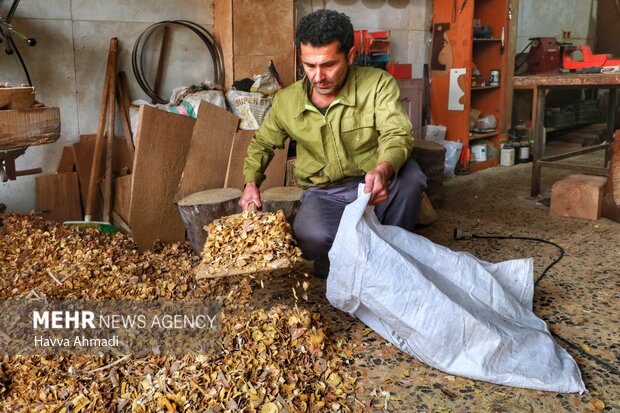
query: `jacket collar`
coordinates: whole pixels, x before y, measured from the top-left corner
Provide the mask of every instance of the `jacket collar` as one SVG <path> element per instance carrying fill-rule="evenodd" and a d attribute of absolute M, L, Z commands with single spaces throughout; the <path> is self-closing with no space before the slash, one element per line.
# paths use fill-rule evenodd
<path fill-rule="evenodd" d="M 357 75 L 356 70 L 357 70 L 356 66 L 351 65 L 348 69 L 347 77 L 344 84 L 339 93 L 335 99 L 335 103 L 347 106 L 355 106 L 356 102 L 356 90 L 357 84 L 356 79 Z M 305 74 L 304 77 L 293 85 L 297 90 L 299 97 L 293 116 L 297 117 L 303 113 L 306 109 L 306 105 L 313 105 L 308 96 L 307 92 L 308 82 L 309 82 Z"/>

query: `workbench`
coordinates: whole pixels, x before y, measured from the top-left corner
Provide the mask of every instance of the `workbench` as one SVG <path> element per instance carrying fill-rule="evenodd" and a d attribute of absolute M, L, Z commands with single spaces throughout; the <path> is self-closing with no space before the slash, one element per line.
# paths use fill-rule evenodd
<path fill-rule="evenodd" d="M 548 75 L 513 76 L 513 89 L 518 90 L 532 90 L 533 95 L 532 106 L 532 130 L 534 142 L 531 187 L 531 196 L 534 197 L 540 194 L 541 167 L 547 167 L 571 170 L 587 174 L 607 176 L 611 144 L 615 127 L 614 123 L 617 101 L 617 92 L 620 85 L 620 74 L 552 74 Z M 544 157 L 544 129 L 545 101 L 548 90 L 561 88 L 584 89 L 588 88 L 609 89 L 609 100 L 605 138 L 603 142 L 576 150 L 547 157 Z M 583 154 L 592 152 L 605 149 L 605 161 L 602 167 L 588 165 L 568 164 L 559 161 Z"/>

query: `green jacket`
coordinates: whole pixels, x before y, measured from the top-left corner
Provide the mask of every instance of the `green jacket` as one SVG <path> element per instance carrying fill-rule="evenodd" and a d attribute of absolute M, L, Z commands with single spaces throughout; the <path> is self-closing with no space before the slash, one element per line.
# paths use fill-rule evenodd
<path fill-rule="evenodd" d="M 278 92 L 274 99 L 271 109 L 249 145 L 244 163 L 244 179 L 246 183 L 253 181 L 259 186 L 264 179 L 264 172 L 273 155 L 273 150 L 283 148 L 285 139 L 289 136 L 297 142 L 297 155 L 295 167 L 298 184 L 304 189 L 313 186 L 326 186 L 349 177 L 360 176 L 373 169 L 381 162 L 389 162 L 397 172 L 409 157 L 413 143 L 411 123 L 401 104 L 399 88 L 393 77 L 386 72 L 377 68 L 351 66 L 342 90 L 323 116 L 313 105 L 307 95 L 308 82 L 305 78 Z"/>

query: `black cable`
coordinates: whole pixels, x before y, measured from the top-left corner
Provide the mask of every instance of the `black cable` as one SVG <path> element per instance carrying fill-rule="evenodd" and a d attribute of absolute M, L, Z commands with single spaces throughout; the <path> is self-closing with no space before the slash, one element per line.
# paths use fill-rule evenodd
<path fill-rule="evenodd" d="M 454 239 L 456 240 L 472 238 L 485 239 L 511 239 L 533 241 L 545 243 L 551 245 L 555 247 L 559 250 L 559 256 L 545 268 L 539 278 L 535 282 L 536 286 L 546 275 L 549 270 L 557 263 L 563 258 L 565 252 L 562 247 L 555 243 L 544 239 L 534 237 L 512 236 L 498 236 L 478 235 L 463 231 L 459 229 L 455 228 L 454 231 Z"/>
<path fill-rule="evenodd" d="M 7 32 L 5 36 L 7 41 L 7 46 L 6 53 L 10 55 L 15 52 L 19 60 L 28 81 L 28 85 L 32 86 L 30 75 L 24 60 L 15 43 L 12 38 L 10 28 L 11 28 L 10 24 L 13 18 L 20 0 L 14 0 L 8 12 L 6 19 L 4 21 L 8 27 Z M 34 46 L 36 44 L 36 40 L 29 38 L 27 41 L 30 46 Z M 0 7 L 4 1 L 0 2 Z"/>
<path fill-rule="evenodd" d="M 224 76 L 223 55 L 213 36 L 203 27 L 193 22 L 185 20 L 169 20 L 151 24 L 143 33 L 139 35 L 134 45 L 132 52 L 132 68 L 137 81 L 144 92 L 155 102 L 165 104 L 169 102 L 157 95 L 147 80 L 143 70 L 144 60 L 144 47 L 146 43 L 151 36 L 158 28 L 167 24 L 179 25 L 188 29 L 195 33 L 203 42 L 209 51 L 213 62 L 214 74 L 214 82 L 221 85 L 224 83 Z"/>
<path fill-rule="evenodd" d="M 8 24 L 10 24 L 15 13 L 18 5 L 19 5 L 20 0 L 14 0 L 14 1 L 9 11 L 5 20 Z"/>
<path fill-rule="evenodd" d="M 17 47 L 12 38 L 13 37 L 8 36 L 8 42 L 12 48 L 15 52 L 20 62 L 26 76 L 28 83 L 29 86 L 32 86 L 32 83 L 29 72 L 25 63 Z"/>
<path fill-rule="evenodd" d="M 555 333 L 551 332 L 552 335 L 578 352 L 583 356 L 603 366 L 610 372 L 619 376 L 620 376 L 620 370 L 615 367 L 608 362 L 587 352 L 580 346 L 562 337 Z"/>

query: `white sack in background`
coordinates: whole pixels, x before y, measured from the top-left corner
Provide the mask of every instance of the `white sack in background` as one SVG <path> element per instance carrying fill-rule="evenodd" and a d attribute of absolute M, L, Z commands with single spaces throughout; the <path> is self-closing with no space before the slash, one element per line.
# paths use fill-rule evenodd
<path fill-rule="evenodd" d="M 582 392 L 586 390 L 577 365 L 570 355 L 553 341 L 545 323 L 532 312 L 533 286 L 533 259 L 512 260 L 494 264 L 480 260 L 468 253 L 456 252 L 395 226 L 384 226 L 379 223 L 372 208 L 367 206 L 370 195 L 364 194 L 362 183 L 359 198 L 346 207 L 330 254 L 330 270 L 327 282 L 327 299 L 337 308 L 356 316 L 383 337 L 402 350 L 429 365 L 447 373 L 509 386 L 566 393 Z"/>

